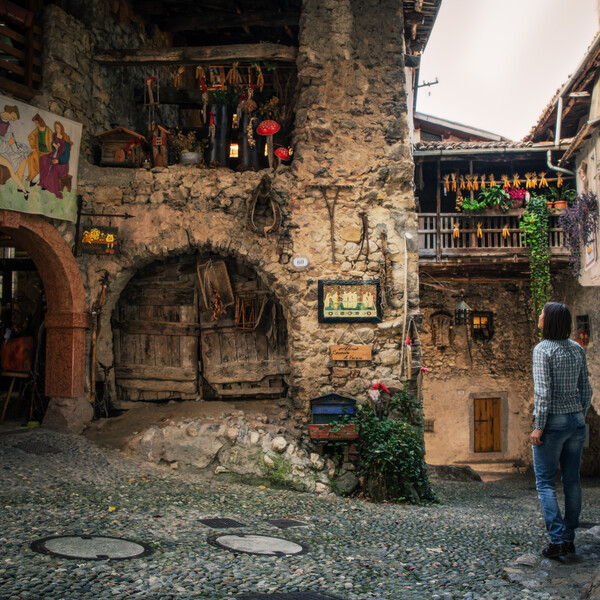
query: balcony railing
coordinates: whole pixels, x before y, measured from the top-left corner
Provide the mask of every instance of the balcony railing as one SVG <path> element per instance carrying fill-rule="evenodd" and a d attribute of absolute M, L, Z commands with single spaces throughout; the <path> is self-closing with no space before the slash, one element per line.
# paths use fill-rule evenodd
<path fill-rule="evenodd" d="M 524 210 L 514 208 L 506 213 L 495 211 L 485 211 L 471 215 L 460 213 L 419 213 L 419 257 L 422 262 L 432 262 L 447 261 L 456 258 L 466 259 L 505 258 L 515 259 L 515 255 L 524 259 L 529 255 L 525 234 L 518 226 Z M 549 225 L 549 240 L 551 257 L 559 258 L 568 257 L 568 252 L 564 247 L 564 235 L 558 224 L 559 213 L 551 213 Z"/>

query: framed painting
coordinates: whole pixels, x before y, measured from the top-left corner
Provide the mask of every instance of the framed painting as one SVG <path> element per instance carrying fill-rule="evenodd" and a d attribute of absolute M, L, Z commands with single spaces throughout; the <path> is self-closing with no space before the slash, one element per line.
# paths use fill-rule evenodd
<path fill-rule="evenodd" d="M 118 228 L 114 227 L 107 227 L 94 225 L 84 228 L 79 241 L 81 250 L 85 254 L 113 255 L 118 252 Z"/>
<path fill-rule="evenodd" d="M 375 280 L 318 280 L 318 320 L 323 323 L 334 322 L 380 322 L 382 318 L 381 298 L 379 281 Z"/>

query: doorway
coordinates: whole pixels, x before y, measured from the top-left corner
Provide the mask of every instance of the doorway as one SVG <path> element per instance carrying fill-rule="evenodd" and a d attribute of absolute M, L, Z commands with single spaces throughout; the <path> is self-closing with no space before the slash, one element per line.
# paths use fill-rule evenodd
<path fill-rule="evenodd" d="M 474 452 L 502 452 L 502 433 L 501 402 L 501 398 L 476 398 L 474 401 Z"/>

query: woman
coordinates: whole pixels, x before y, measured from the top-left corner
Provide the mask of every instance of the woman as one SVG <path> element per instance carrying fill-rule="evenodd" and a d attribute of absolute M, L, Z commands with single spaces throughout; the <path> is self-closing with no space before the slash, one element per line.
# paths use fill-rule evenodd
<path fill-rule="evenodd" d="M 11 126 L 12 122 L 17 120 L 20 116 L 17 106 L 6 105 L 3 112 L 0 113 L 0 165 L 4 166 L 8 170 L 10 177 L 27 199 L 29 194 L 23 183 L 23 177 L 26 164 L 26 159 L 29 153 L 29 148 L 23 144 L 16 141 Z"/>
<path fill-rule="evenodd" d="M 52 149 L 51 153 L 41 156 L 39 160 L 40 170 L 40 186 L 54 194 L 57 198 L 62 199 L 63 197 L 62 191 L 59 187 L 59 179 L 67 175 L 69 171 L 70 150 L 72 142 L 66 133 L 62 124 L 57 121 L 54 125 L 55 132 L 52 141 Z"/>
<path fill-rule="evenodd" d="M 569 338 L 572 322 L 571 314 L 564 304 L 551 302 L 544 306 L 538 325 L 542 332 L 543 341 L 536 345 L 533 352 L 534 406 L 535 427 L 530 437 L 532 445 L 536 486 L 550 542 L 542 551 L 543 556 L 551 558 L 575 552 L 574 539 L 581 509 L 581 489 L 579 475 L 582 452 L 586 434 L 585 417 L 590 406 L 592 391 L 589 381 L 585 352 L 581 346 Z M 555 479 L 559 464 L 565 499 L 564 519 L 561 514 L 556 494 Z"/>

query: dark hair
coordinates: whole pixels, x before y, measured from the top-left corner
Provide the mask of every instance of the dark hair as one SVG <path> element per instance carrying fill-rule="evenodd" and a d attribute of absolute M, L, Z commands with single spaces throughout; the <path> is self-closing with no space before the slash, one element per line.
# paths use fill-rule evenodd
<path fill-rule="evenodd" d="M 571 332 L 572 322 L 572 317 L 568 308 L 563 303 L 549 302 L 544 305 L 543 312 L 543 325 L 542 334 L 544 339 L 551 340 L 562 340 L 568 338 Z"/>

